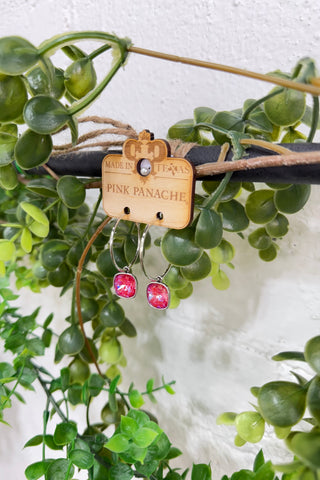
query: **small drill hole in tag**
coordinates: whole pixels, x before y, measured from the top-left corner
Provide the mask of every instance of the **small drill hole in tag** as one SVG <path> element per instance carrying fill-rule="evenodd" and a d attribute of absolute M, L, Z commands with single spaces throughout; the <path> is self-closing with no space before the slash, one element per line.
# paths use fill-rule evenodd
<path fill-rule="evenodd" d="M 156 217 L 158 218 L 156 219 L 162 220 L 163 218 L 163 213 L 161 212 L 157 212 Z"/>
<path fill-rule="evenodd" d="M 128 207 L 124 207 L 124 212 L 126 215 L 130 214 L 130 208 Z"/>

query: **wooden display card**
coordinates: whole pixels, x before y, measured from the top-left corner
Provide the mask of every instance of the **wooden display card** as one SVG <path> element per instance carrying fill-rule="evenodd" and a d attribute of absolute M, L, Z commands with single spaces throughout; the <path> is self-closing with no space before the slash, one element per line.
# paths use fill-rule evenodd
<path fill-rule="evenodd" d="M 177 229 L 181 229 L 187 226 L 192 220 L 195 178 L 192 164 L 184 158 L 170 157 L 168 144 L 163 140 L 154 140 L 149 131 L 145 130 L 139 134 L 139 140 L 129 139 L 124 142 L 122 154 L 110 154 L 103 159 L 102 168 L 103 207 L 106 213 L 110 216 L 139 223 L 162 226 Z"/>

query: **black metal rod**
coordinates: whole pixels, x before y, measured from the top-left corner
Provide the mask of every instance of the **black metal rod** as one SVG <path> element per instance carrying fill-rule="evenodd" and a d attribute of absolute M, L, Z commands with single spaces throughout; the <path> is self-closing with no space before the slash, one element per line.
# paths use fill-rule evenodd
<path fill-rule="evenodd" d="M 263 168 L 234 172 L 232 176 L 232 181 L 242 181 L 280 183 L 296 184 L 300 183 L 315 184 L 320 184 L 320 164 L 314 164 L 312 165 L 300 165 Z M 106 153 L 102 151 L 83 151 L 59 155 L 51 157 L 47 165 L 58 175 L 73 175 L 87 177 L 101 177 L 101 165 Z M 217 161 L 220 153 L 220 146 L 199 146 L 191 149 L 185 157 L 195 166 L 209 163 L 213 163 Z M 320 144 L 316 143 L 298 143 L 282 145 L 294 152 L 307 152 L 320 150 Z M 246 159 L 273 154 L 269 151 L 258 147 L 251 147 L 246 150 Z M 41 167 L 29 170 L 25 173 L 38 174 L 47 174 L 46 170 Z M 210 176 L 199 178 L 197 180 L 220 180 L 225 175 L 220 175 Z M 232 161 L 232 150 L 227 155 L 226 161 Z M 109 150 L 107 153 L 117 153 L 121 154 L 121 150 Z"/>

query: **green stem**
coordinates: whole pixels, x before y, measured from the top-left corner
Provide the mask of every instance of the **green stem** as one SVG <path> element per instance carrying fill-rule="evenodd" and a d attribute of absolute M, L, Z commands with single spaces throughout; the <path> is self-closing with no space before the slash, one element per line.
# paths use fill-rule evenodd
<path fill-rule="evenodd" d="M 105 45 L 104 45 L 92 52 L 87 56 L 88 59 L 93 60 L 98 56 L 106 51 L 108 51 L 111 47 L 111 46 L 107 44 Z"/>
<path fill-rule="evenodd" d="M 56 36 L 42 43 L 39 47 L 38 51 L 40 55 L 48 54 L 50 52 L 71 44 L 74 42 L 79 41 L 91 39 L 95 40 L 99 40 L 113 44 L 123 47 L 125 43 L 129 43 L 125 40 L 123 40 L 113 35 L 107 33 L 96 31 L 84 31 L 82 32 L 76 32 L 68 33 Z"/>
<path fill-rule="evenodd" d="M 46 395 L 48 400 L 51 404 L 56 412 L 64 423 L 68 421 L 68 419 L 57 404 L 47 387 L 45 382 L 42 378 L 40 374 L 39 369 L 32 363 L 33 369 L 34 367 L 37 373 L 37 378 Z"/>
<path fill-rule="evenodd" d="M 312 119 L 311 128 L 308 137 L 306 141 L 308 142 L 312 142 L 314 138 L 317 129 L 319 118 L 319 99 L 317 96 L 313 96 L 313 102 Z"/>
<path fill-rule="evenodd" d="M 254 102 L 244 111 L 242 115 L 242 119 L 243 121 L 247 120 L 247 119 L 249 115 L 252 111 L 263 103 L 267 100 L 283 92 L 284 88 L 278 88 L 278 89 L 268 94 Z"/>
<path fill-rule="evenodd" d="M 207 209 L 208 209 L 212 208 L 219 199 L 226 187 L 229 182 L 233 172 L 228 172 L 220 183 L 218 187 L 204 202 L 202 206 L 203 207 Z"/>
<path fill-rule="evenodd" d="M 4 409 L 7 403 L 11 397 L 14 393 L 18 386 L 23 373 L 24 368 L 25 364 L 25 360 L 24 362 L 19 373 L 17 380 L 13 388 L 9 393 L 6 399 L 2 405 L 1 404 L 1 409 Z"/>
<path fill-rule="evenodd" d="M 89 397 L 88 402 L 86 409 L 86 420 L 87 426 L 89 429 L 90 425 L 89 413 L 90 405 L 92 397 Z"/>
<path fill-rule="evenodd" d="M 49 408 L 50 402 L 48 398 L 47 399 L 46 408 L 43 414 L 43 436 L 42 455 L 42 461 L 46 460 L 45 459 L 45 449 L 46 445 L 44 440 L 46 433 L 47 429 L 47 425 L 49 417 Z"/>
<path fill-rule="evenodd" d="M 43 212 L 45 212 L 49 210 L 58 203 L 59 203 L 60 199 L 59 198 L 57 199 L 51 203 L 45 208 L 44 207 Z"/>
<path fill-rule="evenodd" d="M 100 191 L 98 199 L 95 206 L 89 222 L 85 232 L 82 237 L 82 239 L 85 239 L 88 234 L 94 220 L 101 202 L 102 198 L 102 191 L 100 188 Z"/>
<path fill-rule="evenodd" d="M 101 82 L 92 92 L 85 96 L 83 100 L 73 103 L 68 110 L 71 116 L 77 114 L 88 107 L 102 92 L 109 83 L 120 68 L 124 62 L 124 60 L 121 56 L 120 60 L 119 58 L 106 76 Z"/>

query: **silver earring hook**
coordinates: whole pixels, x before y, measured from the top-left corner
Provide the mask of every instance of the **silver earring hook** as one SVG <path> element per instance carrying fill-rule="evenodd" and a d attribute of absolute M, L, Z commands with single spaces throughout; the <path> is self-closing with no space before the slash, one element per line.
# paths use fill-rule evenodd
<path fill-rule="evenodd" d="M 121 268 L 117 263 L 115 257 L 113 247 L 115 233 L 119 223 L 121 220 L 121 218 L 119 218 L 113 227 L 110 235 L 109 244 L 110 255 L 113 263 L 119 272 L 129 272 L 132 266 L 136 261 L 138 257 L 140 250 L 140 246 L 141 242 L 140 237 L 140 224 L 136 224 L 138 235 L 138 243 L 135 256 L 134 257 L 132 261 L 127 265 Z"/>
<path fill-rule="evenodd" d="M 144 264 L 144 258 L 143 260 L 144 254 L 144 246 L 146 238 L 147 235 L 151 225 L 147 225 L 143 232 L 140 243 L 139 252 L 140 263 L 142 270 L 144 274 L 149 280 L 158 282 L 162 282 L 162 281 L 165 276 L 169 271 L 171 267 L 171 264 L 168 265 L 166 269 L 162 275 L 158 275 L 154 277 L 150 276 L 146 271 Z"/>

